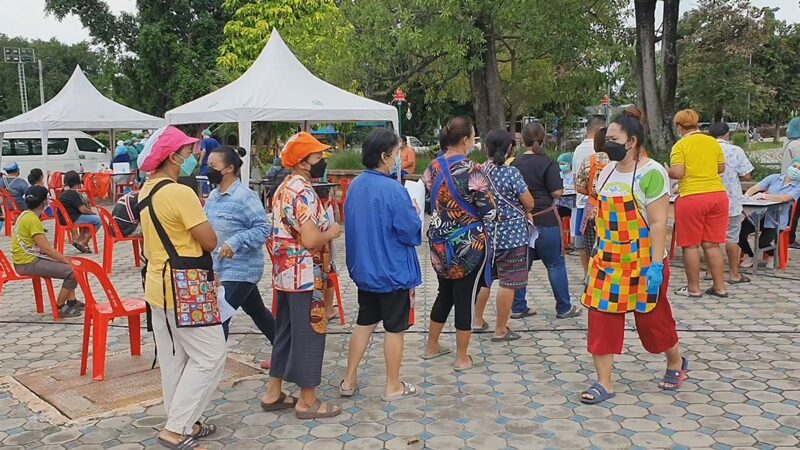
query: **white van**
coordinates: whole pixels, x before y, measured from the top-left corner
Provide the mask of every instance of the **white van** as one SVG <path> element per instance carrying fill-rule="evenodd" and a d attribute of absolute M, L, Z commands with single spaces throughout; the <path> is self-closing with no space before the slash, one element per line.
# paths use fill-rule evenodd
<path fill-rule="evenodd" d="M 20 168 L 20 176 L 24 178 L 32 168 L 40 168 L 46 176 L 50 172 L 58 171 L 63 172 L 71 170 L 82 172 L 97 171 L 100 165 L 109 167 L 112 156 L 106 147 L 91 136 L 85 133 L 77 131 L 53 131 L 48 133 L 47 158 L 42 155 L 41 132 L 24 132 L 4 134 L 2 145 L 2 164 L 9 162 L 16 162 Z"/>

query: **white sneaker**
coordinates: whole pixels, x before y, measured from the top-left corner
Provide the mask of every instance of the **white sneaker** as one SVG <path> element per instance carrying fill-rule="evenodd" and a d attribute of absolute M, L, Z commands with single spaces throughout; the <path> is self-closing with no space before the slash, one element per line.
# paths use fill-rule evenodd
<path fill-rule="evenodd" d="M 752 258 L 746 255 L 745 255 L 740 265 L 741 268 L 750 268 L 753 266 L 753 262 Z"/>

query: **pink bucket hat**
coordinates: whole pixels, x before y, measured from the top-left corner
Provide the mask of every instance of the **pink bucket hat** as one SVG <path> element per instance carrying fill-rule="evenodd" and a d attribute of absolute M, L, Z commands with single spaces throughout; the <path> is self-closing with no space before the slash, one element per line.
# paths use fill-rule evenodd
<path fill-rule="evenodd" d="M 148 146 L 152 146 L 151 150 L 140 166 L 140 170 L 147 172 L 151 172 L 157 169 L 161 163 L 169 157 L 169 155 L 176 152 L 184 146 L 194 144 L 200 140 L 189 136 L 173 126 L 168 126 L 162 130 L 160 134 L 157 132 L 152 136 L 148 142 Z M 145 147 L 144 151 L 148 151 Z"/>

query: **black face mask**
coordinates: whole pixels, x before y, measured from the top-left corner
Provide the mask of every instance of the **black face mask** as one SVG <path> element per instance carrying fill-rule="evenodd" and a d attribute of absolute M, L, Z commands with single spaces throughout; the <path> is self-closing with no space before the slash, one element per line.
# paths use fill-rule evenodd
<path fill-rule="evenodd" d="M 319 179 L 323 177 L 326 171 L 327 163 L 325 159 L 321 159 L 321 160 L 311 166 L 309 171 L 311 178 Z"/>
<path fill-rule="evenodd" d="M 614 142 L 605 142 L 605 152 L 607 153 L 610 160 L 619 162 L 623 160 L 627 153 L 625 145 Z"/>
<path fill-rule="evenodd" d="M 221 182 L 223 178 L 223 174 L 219 171 L 209 166 L 207 170 L 207 177 L 210 183 L 214 185 L 219 185 Z"/>

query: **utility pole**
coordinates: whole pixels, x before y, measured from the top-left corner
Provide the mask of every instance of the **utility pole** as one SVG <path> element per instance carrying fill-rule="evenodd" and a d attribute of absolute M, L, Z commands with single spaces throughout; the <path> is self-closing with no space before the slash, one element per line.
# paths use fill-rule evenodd
<path fill-rule="evenodd" d="M 40 105 L 43 105 L 45 102 L 44 88 L 43 79 L 43 70 L 41 57 L 37 59 L 38 65 L 39 85 L 40 101 Z"/>

